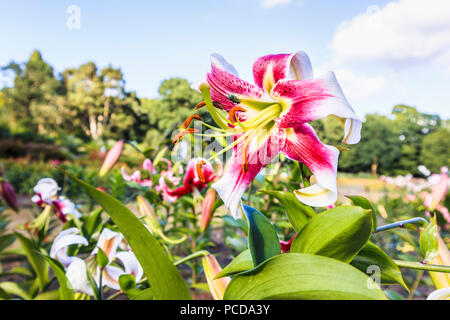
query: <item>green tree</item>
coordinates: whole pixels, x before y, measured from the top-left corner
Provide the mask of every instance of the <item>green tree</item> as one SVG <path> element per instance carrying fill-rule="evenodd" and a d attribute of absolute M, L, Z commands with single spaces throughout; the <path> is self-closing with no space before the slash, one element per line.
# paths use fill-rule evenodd
<path fill-rule="evenodd" d="M 450 130 L 445 128 L 441 128 L 428 135 L 423 139 L 420 158 L 420 162 L 433 172 L 439 172 L 441 166 L 445 166 L 450 167 Z"/>
<path fill-rule="evenodd" d="M 41 134 L 48 134 L 63 122 L 63 117 L 59 116 L 64 108 L 63 98 L 64 92 L 64 87 L 61 80 L 55 77 L 54 70 L 49 64 L 44 61 L 39 51 L 34 51 L 27 62 L 20 64 L 12 62 L 1 69 L 12 72 L 14 76 L 14 86 L 10 88 L 4 88 L 3 93 L 5 96 L 5 104 L 3 108 L 8 114 L 8 121 L 11 127 L 20 128 L 28 130 L 35 133 L 36 131 Z"/>
<path fill-rule="evenodd" d="M 391 173 L 396 168 L 397 164 L 401 157 L 401 143 L 392 126 L 392 122 L 388 117 L 376 114 L 368 114 L 362 127 L 361 140 L 357 145 L 350 146 L 351 151 L 342 151 L 338 167 L 344 171 L 353 172 L 372 172 L 372 174 L 383 173 Z"/>

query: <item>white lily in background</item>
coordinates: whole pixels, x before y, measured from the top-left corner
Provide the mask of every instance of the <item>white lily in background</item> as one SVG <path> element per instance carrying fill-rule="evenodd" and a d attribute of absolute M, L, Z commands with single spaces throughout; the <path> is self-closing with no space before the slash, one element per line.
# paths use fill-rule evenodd
<path fill-rule="evenodd" d="M 57 194 L 60 188 L 55 180 L 51 178 L 44 178 L 39 180 L 33 190 L 35 193 L 31 200 L 41 206 L 43 203 L 51 204 L 53 200 L 57 199 Z"/>
<path fill-rule="evenodd" d="M 100 236 L 96 247 L 91 254 L 95 256 L 98 252 L 98 248 L 102 249 L 108 258 L 109 264 L 104 269 L 102 275 L 102 286 L 107 286 L 116 290 L 120 290 L 119 277 L 124 274 L 132 274 L 136 277 L 136 282 L 140 281 L 143 275 L 143 271 L 133 252 L 129 251 L 125 251 L 117 252 L 117 250 L 122 243 L 123 237 L 122 235 L 107 228 L 104 228 Z M 125 270 L 111 265 L 116 258 L 120 260 Z M 100 275 L 100 269 L 98 266 L 94 272 L 94 278 L 98 284 L 99 283 Z"/>
<path fill-rule="evenodd" d="M 104 228 L 98 239 L 96 247 L 88 258 L 84 260 L 77 257 L 68 256 L 67 252 L 69 245 L 88 245 L 88 240 L 78 234 L 79 230 L 76 228 L 71 228 L 61 232 L 55 239 L 51 249 L 50 256 L 58 260 L 66 269 L 66 275 L 72 287 L 75 291 L 93 295 L 93 291 L 86 274 L 87 270 L 93 273 L 93 277 L 97 284 L 99 284 L 100 276 L 100 268 L 96 265 L 94 257 L 98 252 L 98 247 L 107 255 L 109 263 L 104 269 L 102 275 L 102 286 L 107 286 L 116 290 L 120 290 L 119 277 L 124 274 L 134 274 L 137 283 L 143 278 L 143 270 L 135 256 L 131 250 L 123 251 L 118 252 L 118 248 L 123 246 L 123 236 L 119 233 L 113 231 L 107 228 Z M 123 268 L 112 265 L 116 260 L 120 261 Z M 88 266 L 86 261 L 92 261 Z"/>
<path fill-rule="evenodd" d="M 50 257 L 58 260 L 64 267 L 68 267 L 74 260 L 79 258 L 68 256 L 67 253 L 68 247 L 71 245 L 78 245 L 80 244 L 86 246 L 88 245 L 88 240 L 82 236 L 78 234 L 79 232 L 78 228 L 73 227 L 65 230 L 60 233 L 55 239 L 52 245 L 50 253 Z"/>

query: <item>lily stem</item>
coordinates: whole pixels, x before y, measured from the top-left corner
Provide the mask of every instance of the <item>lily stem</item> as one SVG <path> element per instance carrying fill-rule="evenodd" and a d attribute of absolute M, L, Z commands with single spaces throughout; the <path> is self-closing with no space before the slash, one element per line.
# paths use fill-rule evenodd
<path fill-rule="evenodd" d="M 173 263 L 174 266 L 177 266 L 195 258 L 200 257 L 206 256 L 209 252 L 205 250 L 201 250 L 201 251 L 196 252 L 179 260 Z"/>
<path fill-rule="evenodd" d="M 405 268 L 415 269 L 419 270 L 432 271 L 437 272 L 450 273 L 450 266 L 442 265 L 426 264 L 418 262 L 405 261 L 399 260 L 394 260 L 397 266 Z"/>
<path fill-rule="evenodd" d="M 375 233 L 392 229 L 397 228 L 402 228 L 406 225 L 417 225 L 424 226 L 428 224 L 428 221 L 423 218 L 419 217 L 417 218 L 416 218 L 400 221 L 390 224 L 383 226 L 377 228 L 374 233 Z"/>

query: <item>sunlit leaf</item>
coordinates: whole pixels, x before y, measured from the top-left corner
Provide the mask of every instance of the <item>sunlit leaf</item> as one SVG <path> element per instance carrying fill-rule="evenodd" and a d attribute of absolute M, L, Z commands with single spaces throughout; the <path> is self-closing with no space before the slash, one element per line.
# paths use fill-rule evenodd
<path fill-rule="evenodd" d="M 338 300 L 349 299 L 368 300 L 386 299 L 385 295 L 373 281 L 365 274 L 348 264 L 331 258 L 307 254 L 287 253 L 273 257 L 252 270 L 236 275 L 229 284 L 225 293 L 224 300 L 233 300 L 291 299 L 310 300 L 325 300 L 334 299 Z"/>
<path fill-rule="evenodd" d="M 297 235 L 292 243 L 290 252 L 314 254 L 334 258 L 346 262 L 350 262 L 364 246 L 370 238 L 372 230 L 372 226 L 371 211 L 355 206 L 341 206 L 326 211 L 319 214 L 310 220 L 306 226 Z"/>

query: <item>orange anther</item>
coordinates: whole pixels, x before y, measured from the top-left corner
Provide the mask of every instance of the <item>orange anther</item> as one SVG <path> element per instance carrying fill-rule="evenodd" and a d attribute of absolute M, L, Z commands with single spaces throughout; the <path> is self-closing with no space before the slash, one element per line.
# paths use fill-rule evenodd
<path fill-rule="evenodd" d="M 204 101 L 202 102 L 200 102 L 200 103 L 196 105 L 194 109 L 196 110 L 200 108 L 201 108 L 206 105 L 206 102 Z"/>
<path fill-rule="evenodd" d="M 194 118 L 200 120 L 201 120 L 201 117 L 198 115 L 194 114 L 194 115 L 189 116 L 186 120 L 183 125 L 183 126 L 186 130 L 187 128 L 190 124 Z"/>
<path fill-rule="evenodd" d="M 196 167 L 197 174 L 201 182 L 206 183 L 205 177 L 204 177 L 202 169 L 202 166 L 206 164 L 207 163 L 203 160 L 199 160 L 201 161 L 197 162 Z"/>
<path fill-rule="evenodd" d="M 172 141 L 174 144 L 178 142 L 184 135 L 194 133 L 199 131 L 197 129 L 189 128 L 190 129 L 186 129 L 177 134 Z"/>
<path fill-rule="evenodd" d="M 248 168 L 247 151 L 247 147 L 248 146 L 244 145 L 243 154 L 243 159 L 242 170 L 244 173 L 248 172 Z"/>
<path fill-rule="evenodd" d="M 239 106 L 236 106 L 232 108 L 229 112 L 229 118 L 230 120 L 234 125 L 235 121 L 235 113 L 239 111 L 242 111 L 244 112 L 247 111 L 243 108 Z"/>

